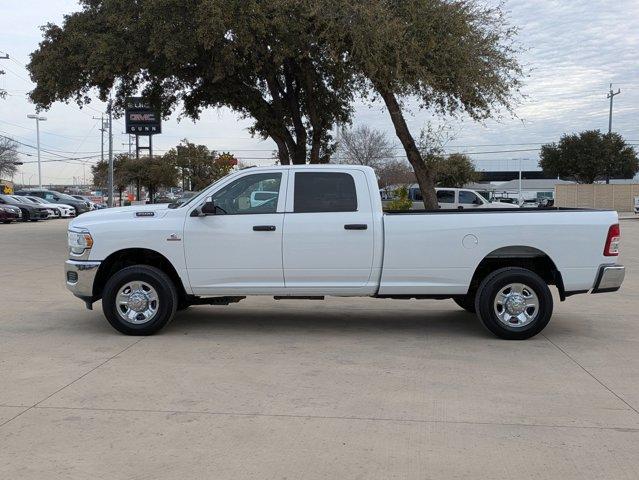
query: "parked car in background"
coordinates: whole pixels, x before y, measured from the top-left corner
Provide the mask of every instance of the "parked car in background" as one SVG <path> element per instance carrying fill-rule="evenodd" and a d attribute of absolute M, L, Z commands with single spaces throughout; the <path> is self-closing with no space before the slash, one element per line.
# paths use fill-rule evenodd
<path fill-rule="evenodd" d="M 31 196 L 25 196 L 23 197 L 35 204 L 41 205 L 47 208 L 53 208 L 56 212 L 56 218 L 68 218 L 75 217 L 75 208 L 71 206 L 64 204 L 60 204 L 48 202 L 43 199 L 39 197 Z"/>
<path fill-rule="evenodd" d="M 74 207 L 76 212 L 76 216 L 90 211 L 90 208 L 85 201 L 79 200 L 69 195 L 52 190 L 40 189 L 23 189 L 16 192 L 16 195 L 27 196 L 33 196 L 41 198 L 49 202 L 52 202 L 64 204 Z"/>
<path fill-rule="evenodd" d="M 22 213 L 20 209 L 11 205 L 5 204 L 0 204 L 0 222 L 8 224 L 14 221 L 18 221 L 22 219 Z"/>
<path fill-rule="evenodd" d="M 499 203 L 489 201 L 475 190 L 455 188 L 435 188 L 440 209 L 453 209 L 458 210 L 482 208 L 520 208 L 516 205 Z M 414 185 L 408 188 L 408 197 L 413 203 L 411 210 L 424 209 L 422 194 L 418 186 Z M 383 206 L 385 209 L 392 199 L 387 197 L 386 199 L 383 198 Z"/>
<path fill-rule="evenodd" d="M 16 207 L 20 209 L 22 213 L 22 221 L 35 221 L 48 219 L 49 214 L 49 210 L 43 207 L 40 207 L 33 204 L 22 201 L 16 200 L 16 196 L 1 194 L 0 197 L 0 205 L 8 205 Z"/>
<path fill-rule="evenodd" d="M 106 208 L 106 206 L 93 201 L 90 197 L 79 195 L 70 195 L 74 198 L 81 201 L 85 201 L 92 211 L 93 210 L 94 210 Z"/>
<path fill-rule="evenodd" d="M 59 211 L 50 205 L 36 205 L 47 210 L 48 214 L 47 219 L 51 219 L 58 218 L 60 214 Z M 24 196 L 12 195 L 11 196 L 13 199 L 21 203 L 24 203 L 28 205 L 34 205 L 34 202 L 31 201 Z"/>

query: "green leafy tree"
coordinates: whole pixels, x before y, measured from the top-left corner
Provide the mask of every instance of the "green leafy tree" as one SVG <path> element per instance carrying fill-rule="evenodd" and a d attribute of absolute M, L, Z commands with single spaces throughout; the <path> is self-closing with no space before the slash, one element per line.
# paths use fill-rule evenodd
<path fill-rule="evenodd" d="M 175 0 L 129 2 L 119 0 L 80 0 L 81 9 L 66 16 L 62 25 L 49 24 L 44 27 L 44 38 L 31 58 L 28 68 L 36 85 L 30 97 L 39 107 L 48 108 L 53 102 L 74 100 L 81 106 L 89 101 L 89 92 L 96 88 L 102 101 L 114 92 L 116 113 L 121 111 L 127 96 L 140 92 L 167 115 L 181 103 L 184 115 L 196 120 L 205 107 L 227 107 L 254 121 L 250 131 L 262 137 L 270 137 L 277 144 L 279 161 L 283 164 L 326 161 L 331 147 L 330 129 L 335 122 L 345 123 L 350 119 L 355 77 L 350 70 L 350 63 L 335 57 L 321 38 L 323 26 L 318 22 L 319 7 L 314 0 Z"/>
<path fill-rule="evenodd" d="M 546 172 L 554 176 L 573 179 L 580 183 L 593 183 L 598 180 L 604 180 L 609 181 L 610 178 L 632 178 L 639 170 L 639 162 L 636 151 L 626 143 L 622 136 L 616 133 L 608 134 L 603 134 L 598 130 L 589 130 L 577 134 L 563 135 L 558 143 L 547 144 L 542 146 L 539 165 Z"/>
<path fill-rule="evenodd" d="M 238 163 L 237 159 L 229 153 L 225 153 L 219 154 L 215 151 L 211 151 L 204 145 L 197 145 L 189 142 L 185 139 L 177 147 L 170 150 L 162 156 L 165 162 L 174 164 L 177 168 L 182 181 L 182 185 L 185 190 L 201 190 L 217 180 L 228 174 Z"/>
<path fill-rule="evenodd" d="M 131 159 L 125 154 L 119 154 L 114 157 L 114 190 L 117 191 L 121 204 L 123 192 L 134 182 L 130 177 L 128 169 L 128 161 Z M 105 191 L 108 187 L 108 160 L 101 160 L 91 167 L 93 176 L 93 185 Z"/>
<path fill-rule="evenodd" d="M 364 80 L 365 90 L 370 85 L 386 106 L 398 137 L 415 172 L 427 208 L 438 208 L 434 187 L 436 179 L 434 169 L 422 155 L 405 119 L 406 99 L 416 99 L 420 106 L 441 115 L 465 114 L 476 120 L 486 119 L 500 109 L 511 110 L 520 85 L 522 70 L 516 58 L 517 49 L 513 42 L 515 30 L 507 25 L 501 6 L 490 7 L 473 0 L 394 0 L 342 1 L 320 0 L 329 26 L 330 39 L 336 55 L 349 61 Z"/>
<path fill-rule="evenodd" d="M 438 187 L 460 188 L 469 183 L 475 182 L 480 178 L 471 159 L 465 154 L 455 153 L 450 155 L 438 157 L 435 161 L 435 182 Z"/>

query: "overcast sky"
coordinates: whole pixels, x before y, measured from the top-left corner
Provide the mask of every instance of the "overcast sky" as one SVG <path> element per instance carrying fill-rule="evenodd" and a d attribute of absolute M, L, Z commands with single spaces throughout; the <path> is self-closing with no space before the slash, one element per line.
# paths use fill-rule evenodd
<path fill-rule="evenodd" d="M 447 119 L 457 134 L 449 149 L 469 152 L 479 169 L 517 169 L 521 158 L 525 169 L 536 169 L 538 158 L 537 150 L 541 144 L 557 140 L 561 134 L 590 129 L 608 130 L 608 105 L 606 97 L 610 82 L 623 93 L 615 97 L 613 128 L 633 143 L 639 144 L 639 0 L 600 1 L 592 0 L 505 0 L 511 23 L 520 28 L 519 42 L 527 50 L 520 60 L 532 71 L 523 90 L 527 97 L 517 110 L 517 117 L 478 124 L 467 119 Z M 6 72 L 0 76 L 0 87 L 8 91 L 9 96 L 0 102 L 0 132 L 28 145 L 36 144 L 35 122 L 25 117 L 35 109 L 24 96 L 33 86 L 24 67 L 41 38 L 40 26 L 48 22 L 60 23 L 64 14 L 79 9 L 73 0 L 1 0 L 0 31 L 0 53 L 9 53 L 11 60 L 0 60 L 0 69 Z M 206 145 L 212 149 L 231 152 L 248 163 L 269 164 L 274 144 L 251 138 L 247 130 L 251 121 L 243 121 L 228 110 L 208 110 L 198 123 L 172 118 L 163 124 L 163 134 L 154 137 L 154 149 L 159 153 L 174 146 L 183 138 Z M 56 104 L 46 113 L 47 121 L 41 124 L 41 146 L 62 156 L 83 157 L 100 154 L 99 122 L 92 118 L 104 110 L 104 105 L 97 101 L 81 110 L 75 105 Z M 90 164 L 98 159 L 90 159 L 86 165 L 81 162 L 48 162 L 43 164 L 43 183 L 80 183 L 84 174 L 90 182 Z M 353 124 L 366 124 L 386 132 L 390 139 L 395 140 L 391 123 L 381 105 L 358 104 Z M 416 135 L 432 117 L 425 111 L 414 109 L 409 117 L 410 127 Z M 37 166 L 25 163 L 15 181 L 37 184 Z M 114 122 L 114 148 L 120 151 L 127 150 L 122 119 Z M 22 159 L 26 163 L 35 160 L 35 150 L 21 145 Z M 45 152 L 43 159 L 61 158 Z"/>

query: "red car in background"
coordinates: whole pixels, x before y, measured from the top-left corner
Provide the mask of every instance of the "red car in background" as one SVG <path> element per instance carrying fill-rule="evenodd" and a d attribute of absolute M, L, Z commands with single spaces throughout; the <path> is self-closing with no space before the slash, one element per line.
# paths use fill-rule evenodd
<path fill-rule="evenodd" d="M 13 221 L 20 221 L 22 218 L 22 213 L 20 209 L 11 205 L 2 204 L 0 207 L 0 222 L 7 224 Z"/>

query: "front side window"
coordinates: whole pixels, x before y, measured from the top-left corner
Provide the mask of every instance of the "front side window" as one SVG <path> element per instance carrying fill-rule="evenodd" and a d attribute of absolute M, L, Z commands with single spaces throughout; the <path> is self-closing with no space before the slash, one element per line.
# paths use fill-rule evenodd
<path fill-rule="evenodd" d="M 353 177 L 349 173 L 327 172 L 297 172 L 295 176 L 294 199 L 294 213 L 342 212 L 351 212 L 357 210 L 357 198 L 355 184 Z"/>
<path fill-rule="evenodd" d="M 460 191 L 459 194 L 459 203 L 462 204 L 476 204 L 480 205 L 484 203 L 479 199 L 475 193 L 468 191 Z"/>
<path fill-rule="evenodd" d="M 438 203 L 449 204 L 454 203 L 455 199 L 455 192 L 452 190 L 439 190 L 435 193 L 437 193 L 437 197 Z"/>
<path fill-rule="evenodd" d="M 232 215 L 243 214 L 258 214 L 275 213 L 277 209 L 282 173 L 261 173 L 242 177 L 230 183 L 211 196 L 213 201 L 220 211 L 220 213 Z"/>

